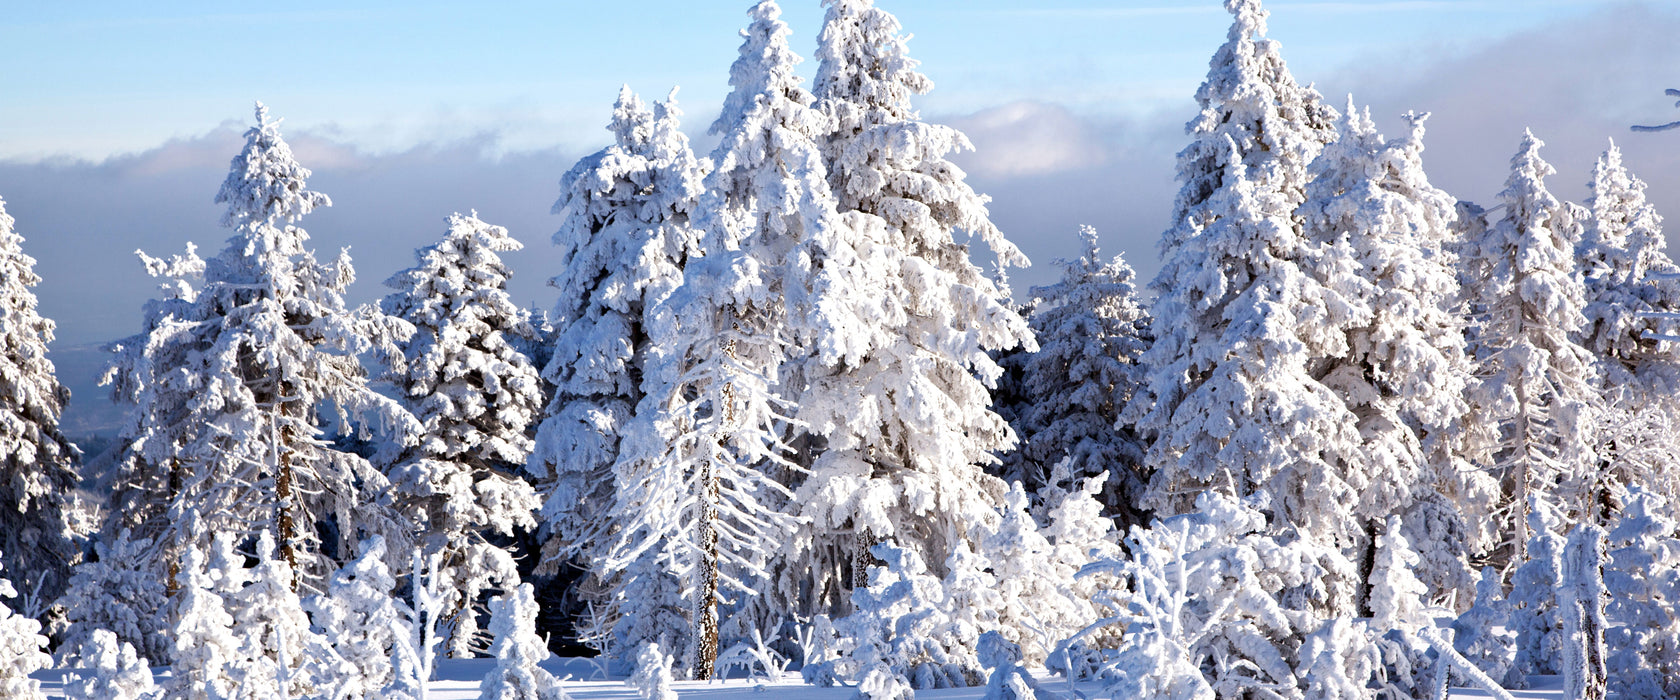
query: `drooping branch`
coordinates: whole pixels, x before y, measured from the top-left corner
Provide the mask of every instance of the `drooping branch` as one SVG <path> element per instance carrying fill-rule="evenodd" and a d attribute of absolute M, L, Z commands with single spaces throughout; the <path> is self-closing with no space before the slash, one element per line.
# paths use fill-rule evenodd
<path fill-rule="evenodd" d="M 1635 125 L 1630 128 L 1636 132 L 1655 132 L 1673 129 L 1680 128 L 1680 120 L 1654 126 Z M 1665 91 L 1666 95 L 1674 97 L 1680 97 L 1680 89 L 1671 88 Z M 1676 107 L 1680 107 L 1680 101 L 1677 101 Z"/>

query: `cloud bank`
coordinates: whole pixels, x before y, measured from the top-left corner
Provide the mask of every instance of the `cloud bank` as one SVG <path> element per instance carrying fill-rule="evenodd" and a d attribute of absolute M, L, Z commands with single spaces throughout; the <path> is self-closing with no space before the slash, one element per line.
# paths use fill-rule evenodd
<path fill-rule="evenodd" d="M 1613 135 L 1662 213 L 1680 213 L 1680 132 L 1631 134 L 1629 124 L 1666 122 L 1678 116 L 1662 90 L 1680 84 L 1680 16 L 1644 7 L 1626 5 L 1509 37 L 1467 52 L 1376 56 L 1331 76 L 1297 75 L 1314 81 L 1338 109 L 1350 90 L 1392 132 L 1404 110 L 1432 111 L 1425 161 L 1434 183 L 1462 198 L 1488 203 L 1502 186 L 1510 159 L 1526 126 L 1549 143 L 1543 153 L 1561 172 L 1548 182 L 1559 196 L 1580 201 L 1593 160 Z M 0 192 L 39 264 L 41 311 L 60 323 L 55 356 L 76 396 L 67 419 L 91 432 L 112 422 L 103 391 L 93 388 L 104 358 L 90 346 L 137 332 L 141 306 L 155 289 L 132 253 L 171 254 L 193 240 L 206 255 L 219 251 L 228 232 L 216 226 L 222 209 L 211 202 L 240 143 L 243 125 L 228 124 L 209 133 L 107 161 L 0 162 Z M 1179 111 L 1148 119 L 1114 119 L 1077 113 L 1050 103 L 1018 102 L 964 115 L 928 115 L 967 131 L 978 150 L 956 157 L 977 189 L 991 195 L 993 219 L 1036 263 L 1012 275 L 1018 297 L 1056 277 L 1055 258 L 1079 254 L 1076 232 L 1081 223 L 1098 227 L 1106 253 L 1123 252 L 1146 284 L 1159 268 L 1155 246 L 1176 192 L 1172 157 L 1187 142 L 1182 129 L 1195 107 L 1186 94 Z M 320 252 L 350 246 L 360 278 L 352 290 L 353 301 L 371 301 L 386 293 L 380 282 L 413 262 L 413 250 L 441 237 L 448 213 L 476 209 L 484 220 L 506 226 L 527 248 L 508 256 L 515 300 L 551 309 L 558 292 L 545 285 L 560 263 L 549 238 L 557 223 L 549 210 L 558 193 L 558 179 L 582 153 L 558 149 L 506 153 L 493 133 L 391 153 L 368 153 L 329 134 L 287 133 L 300 161 L 316 172 L 310 184 L 335 202 L 302 222 Z M 695 131 L 710 120 L 690 114 Z"/>

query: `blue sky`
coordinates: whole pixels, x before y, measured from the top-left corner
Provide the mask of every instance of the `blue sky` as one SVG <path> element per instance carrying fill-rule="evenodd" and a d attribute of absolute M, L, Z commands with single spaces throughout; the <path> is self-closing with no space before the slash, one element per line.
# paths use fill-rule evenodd
<path fill-rule="evenodd" d="M 603 138 L 599 126 L 621 82 L 653 95 L 679 84 L 691 113 L 706 114 L 721 101 L 746 2 L 649 0 L 626 12 L 618 2 L 293 2 L 256 12 L 223 2 L 13 3 L 0 20 L 0 95 L 0 157 L 33 159 L 65 155 L 93 159 L 155 147 L 168 139 L 196 136 L 229 119 L 245 119 L 251 99 L 262 98 L 294 128 L 310 129 L 380 152 L 494 132 L 496 150 L 594 146 Z M 913 52 L 939 87 L 921 103 L 928 114 L 963 114 L 1018 100 L 1053 102 L 1087 116 L 1137 116 L 1173 109 L 1183 110 L 1229 22 L 1217 0 L 1050 1 L 990 0 L 885 0 L 914 35 Z M 1606 3 L 1557 0 L 1375 0 L 1271 3 L 1273 37 L 1283 42 L 1297 74 L 1317 74 L 1405 53 L 1436 55 L 1589 12 Z M 823 9 L 815 0 L 785 3 L 796 51 L 810 55 Z"/>
<path fill-rule="evenodd" d="M 66 419 L 72 434 L 107 428 L 113 415 L 93 384 L 105 360 L 98 345 L 137 331 L 142 303 L 156 291 L 132 253 L 174 254 L 190 241 L 213 253 L 225 238 L 213 200 L 257 98 L 269 104 L 317 188 L 335 202 L 302 222 L 325 254 L 349 245 L 359 273 L 351 301 L 372 301 L 387 291 L 379 282 L 412 263 L 412 251 L 440 237 L 447 214 L 474 209 L 527 244 L 506 257 L 515 274 L 509 288 L 519 302 L 552 309 L 558 292 L 544 284 L 560 263 L 550 243 L 558 179 L 579 157 L 606 144 L 605 124 L 621 83 L 652 99 L 679 84 L 689 133 L 702 133 L 724 97 L 748 1 L 646 0 L 627 12 L 614 3 L 550 2 L 294 2 L 257 12 L 227 2 L 7 3 L 0 28 L 0 193 L 38 263 L 40 310 L 60 325 L 54 358 L 76 395 Z M 1159 268 L 1155 247 L 1177 189 L 1172 166 L 1210 56 L 1224 40 L 1230 20 L 1218 0 L 877 0 L 915 35 L 910 47 L 937 88 L 919 101 L 924 117 L 964 129 L 978 149 L 957 158 L 977 189 L 992 196 L 992 218 L 1036 263 L 1011 275 L 1020 296 L 1055 277 L 1057 257 L 1076 254 L 1078 225 L 1096 225 L 1106 252 L 1123 252 L 1145 284 Z M 1593 161 L 1614 136 L 1664 215 L 1680 212 L 1680 131 L 1633 135 L 1627 126 L 1680 119 L 1664 88 L 1680 87 L 1680 1 L 1394 0 L 1326 2 L 1269 1 L 1271 31 L 1297 79 L 1314 83 L 1339 110 L 1350 92 L 1390 131 L 1406 110 L 1431 111 L 1425 163 L 1433 182 L 1460 198 L 1486 203 L 1498 192 L 1525 127 L 1548 142 L 1542 153 L 1560 172 L 1548 182 L 1557 195 L 1579 201 Z M 810 56 L 823 14 L 818 0 L 785 3 L 796 52 Z"/>

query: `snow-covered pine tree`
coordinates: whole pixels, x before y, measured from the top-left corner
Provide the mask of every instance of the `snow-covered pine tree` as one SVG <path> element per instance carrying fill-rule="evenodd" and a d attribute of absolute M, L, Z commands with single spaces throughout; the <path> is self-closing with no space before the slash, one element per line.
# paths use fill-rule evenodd
<path fill-rule="evenodd" d="M 68 588 L 58 602 L 65 607 L 68 626 L 64 644 L 73 650 L 88 642 L 96 631 L 105 630 L 115 634 L 121 643 L 131 645 L 152 664 L 163 665 L 169 663 L 171 643 L 167 633 L 167 624 L 158 617 L 166 605 L 165 585 L 145 562 L 144 555 L 151 550 L 151 542 L 145 538 L 133 539 L 125 528 L 108 542 L 96 541 L 93 546 L 95 557 L 76 566 Z"/>
<path fill-rule="evenodd" d="M 79 479 L 75 470 L 80 451 L 62 434 L 57 421 L 71 394 L 55 377 L 54 366 L 47 355 L 56 324 L 37 313 L 37 299 L 31 288 L 41 281 L 34 271 L 35 260 L 22 250 L 23 238 L 14 230 L 14 221 L 0 199 L 0 505 L 0 551 L 4 552 L 3 564 L 17 584 L 51 601 L 68 586 L 69 567 L 77 562 L 81 551 L 75 541 L 85 533 L 75 532 L 68 511 L 73 506 L 69 498 Z"/>
<path fill-rule="evenodd" d="M 258 564 L 249 575 L 250 583 L 234 596 L 237 601 L 232 630 L 241 645 L 242 691 L 257 696 L 297 698 L 314 697 L 335 697 L 344 677 L 353 674 L 325 637 L 312 629 L 304 608 L 294 589 L 294 575 L 286 561 L 278 556 L 273 536 L 265 530 L 257 537 L 255 554 Z"/>
<path fill-rule="evenodd" d="M 632 675 L 625 680 L 626 685 L 635 688 L 639 697 L 645 700 L 677 700 L 677 695 L 672 688 L 671 660 L 661 650 L 660 646 L 653 642 L 646 642 L 638 650 Z"/>
<path fill-rule="evenodd" d="M 47 638 L 40 634 L 41 625 L 38 621 L 16 614 L 5 604 L 5 599 L 14 598 L 19 594 L 12 583 L 5 577 L 3 565 L 0 565 L 0 697 L 19 700 L 46 700 L 38 681 L 30 677 L 32 673 L 52 666 L 52 658 L 46 653 Z"/>
<path fill-rule="evenodd" d="M 120 641 L 115 634 L 107 630 L 95 629 L 77 649 L 78 672 L 67 675 L 64 684 L 64 695 L 70 700 L 142 700 L 155 690 L 153 674 L 131 645 Z"/>
<path fill-rule="evenodd" d="M 570 556 L 587 552 L 612 525 L 603 520 L 613 502 L 613 470 L 622 433 L 643 397 L 643 367 L 659 347 L 649 342 L 649 329 L 662 303 L 680 283 L 683 263 L 698 252 L 699 236 L 690 221 L 710 162 L 696 159 L 679 125 L 680 114 L 673 96 L 650 111 L 627 87 L 620 94 L 609 129 L 614 135 L 614 144 L 580 161 L 561 179 L 561 195 L 553 210 L 564 219 L 553 240 L 565 262 L 561 273 L 549 281 L 560 290 L 554 349 L 542 376 L 557 388 L 543 414 L 527 469 L 538 480 L 546 501 L 541 514 L 546 538 L 543 567 L 552 567 Z"/>
<path fill-rule="evenodd" d="M 1119 254 L 1106 262 L 1100 255 L 1096 230 L 1087 226 L 1079 231 L 1085 253 L 1077 259 L 1059 261 L 1064 271 L 1058 283 L 1032 289 L 1033 304 L 1028 324 L 1040 342 L 1038 351 L 1023 356 L 1018 415 L 1012 423 L 1021 443 L 1016 450 L 1003 454 L 998 474 L 1007 480 L 1022 482 L 1031 494 L 1039 494 L 1064 459 L 1072 460 L 1064 467 L 1077 488 L 1086 478 L 1108 472 L 1108 482 L 1100 497 L 1107 513 L 1118 518 L 1122 529 L 1147 522 L 1138 507 L 1147 475 L 1140 472 L 1146 446 L 1130 425 L 1122 425 L 1119 417 L 1144 380 L 1140 357 L 1149 345 L 1148 317 L 1135 298 L 1133 271 Z"/>
<path fill-rule="evenodd" d="M 637 559 L 657 554 L 667 571 L 686 580 L 681 596 L 689 610 L 687 650 L 682 661 L 692 679 L 710 679 L 719 647 L 720 605 L 729 603 L 729 589 L 750 595 L 764 588 L 766 557 L 779 550 L 794 522 L 778 508 L 792 495 L 770 474 L 786 472 L 787 403 L 775 390 L 791 337 L 789 325 L 805 307 L 807 281 L 799 275 L 805 261 L 793 251 L 831 224 L 832 210 L 812 134 L 818 120 L 792 69 L 797 60 L 786 44 L 787 30 L 775 1 L 762 0 L 749 11 L 752 20 L 731 73 L 732 92 L 712 131 L 723 135 L 694 214 L 705 255 L 687 260 L 681 285 L 663 304 L 647 333 L 651 343 L 664 350 L 643 368 L 643 396 L 613 468 L 618 491 L 608 522 L 618 529 L 596 566 L 611 576 L 638 566 Z"/>
<path fill-rule="evenodd" d="M 1197 96 L 1202 113 L 1186 126 L 1193 142 L 1178 155 L 1181 189 L 1172 214 L 1175 224 L 1162 237 L 1163 267 L 1152 286 L 1160 294 L 1153 308 L 1155 342 L 1143 359 L 1149 369 L 1148 396 L 1139 401 L 1138 427 L 1153 439 L 1145 464 L 1152 474 L 1144 504 L 1164 515 L 1186 511 L 1196 496 L 1208 490 L 1239 496 L 1267 490 L 1281 519 L 1309 536 L 1345 548 L 1357 547 L 1362 535 L 1352 515 L 1361 476 L 1346 465 L 1363 457 L 1355 419 L 1339 396 L 1312 374 L 1321 359 L 1347 353 L 1344 328 L 1363 319 L 1346 284 L 1327 285 L 1308 273 L 1308 263 L 1325 247 L 1306 238 L 1294 213 L 1304 199 L 1308 164 L 1331 138 L 1334 111 L 1320 104 L 1316 91 L 1298 86 L 1285 68 L 1274 41 L 1264 38 L 1266 14 L 1255 0 L 1227 0 L 1235 21 Z"/>
<path fill-rule="evenodd" d="M 974 191 L 947 156 L 972 146 L 956 129 L 922 122 L 908 100 L 932 86 L 914 67 L 895 18 L 864 0 L 831 1 L 820 43 L 815 109 L 822 114 L 821 163 L 809 172 L 825 171 L 839 220 L 805 238 L 814 277 L 805 340 L 796 362 L 799 415 L 814 439 L 805 456 L 811 468 L 797 492 L 798 512 L 807 518 L 779 587 L 799 614 L 846 612 L 846 589 L 862 585 L 872 543 L 888 539 L 919 553 L 939 574 L 958 542 L 967 541 L 972 549 L 1001 506 L 1004 487 L 981 469 L 1015 441 L 1007 424 L 990 409 L 990 392 L 1002 371 L 987 353 L 1033 342 L 1024 320 L 1007 305 L 1008 290 L 971 262 L 968 242 L 984 242 L 1001 268 L 1026 265 L 1025 256 L 991 223 L 984 196 Z"/>
<path fill-rule="evenodd" d="M 1655 700 L 1680 696 L 1680 611 L 1673 603 L 1680 595 L 1680 539 L 1676 539 L 1676 525 L 1661 496 L 1635 487 L 1631 490 L 1609 535 L 1604 581 L 1608 592 L 1606 643 L 1610 653 L 1607 662 L 1612 694 L 1632 700 Z"/>
<path fill-rule="evenodd" d="M 1497 505 L 1498 484 L 1468 462 L 1474 444 L 1466 434 L 1466 391 L 1473 369 L 1465 351 L 1464 324 L 1455 309 L 1460 294 L 1453 246 L 1456 200 L 1429 183 L 1421 162 L 1425 115 L 1405 114 L 1410 133 L 1392 142 L 1377 133 L 1367 110 L 1357 110 L 1351 100 L 1338 123 L 1337 138 L 1311 163 L 1305 201 L 1298 211 L 1307 238 L 1326 247 L 1307 266 L 1324 286 L 1344 291 L 1347 301 L 1357 307 L 1357 319 L 1345 328 L 1345 354 L 1321 359 L 1312 372 L 1356 415 L 1364 457 L 1347 462 L 1348 480 L 1359 492 L 1355 513 L 1372 543 L 1382 521 L 1405 512 L 1409 521 L 1443 517 L 1455 521 L 1444 527 L 1423 527 L 1406 534 L 1418 549 L 1430 553 L 1430 598 L 1440 598 L 1454 591 L 1467 600 L 1475 580 L 1466 561 L 1469 552 L 1487 550 L 1491 542 L 1461 542 L 1469 521 L 1481 522 Z"/>
<path fill-rule="evenodd" d="M 1503 581 L 1498 571 L 1490 567 L 1484 567 L 1480 575 L 1474 604 L 1453 622 L 1453 647 L 1478 668 L 1492 678 L 1505 679 L 1512 664 L 1514 639 L 1509 632 L 1501 632 L 1495 627 L 1504 627 L 1510 618 L 1510 607 L 1503 595 Z"/>
<path fill-rule="evenodd" d="M 1588 506 L 1591 521 L 1605 523 L 1614 485 L 1639 484 L 1658 489 L 1671 498 L 1680 492 L 1665 486 L 1676 483 L 1680 465 L 1674 431 L 1667 424 L 1677 405 L 1676 395 L 1680 390 L 1680 343 L 1673 342 L 1680 316 L 1680 268 L 1668 257 L 1659 215 L 1645 197 L 1646 184 L 1628 171 L 1614 142 L 1595 164 L 1586 206 L 1591 213 L 1576 252 L 1585 283 L 1585 319 L 1576 339 L 1600 359 L 1606 415 L 1599 445 L 1601 467 Z"/>
<path fill-rule="evenodd" d="M 1558 675 L 1563 639 L 1556 595 L 1562 575 L 1562 558 L 1565 540 L 1554 531 L 1560 523 L 1554 507 L 1534 495 L 1529 512 L 1531 538 L 1524 552 L 1527 557 L 1511 575 L 1511 591 L 1509 597 L 1509 616 L 1505 627 L 1515 634 L 1515 656 L 1504 680 L 1504 686 L 1512 688 L 1526 688 L 1528 675 Z"/>
<path fill-rule="evenodd" d="M 239 680 L 231 664 L 239 658 L 239 643 L 232 633 L 233 618 L 227 611 L 224 599 L 214 589 L 217 583 L 207 567 L 205 553 L 194 543 L 187 543 L 177 574 L 175 614 L 170 635 L 173 646 L 170 680 L 163 687 L 163 700 L 221 700 L 232 697 Z"/>
<path fill-rule="evenodd" d="M 496 598 L 492 604 L 491 634 L 495 637 L 490 653 L 497 661 L 495 669 L 484 678 L 480 686 L 481 697 L 487 700 L 563 700 L 566 696 L 557 680 L 547 671 L 537 665 L 551 654 L 541 638 L 537 635 L 535 624 L 537 609 L 532 586 L 522 582 L 507 593 Z"/>
<path fill-rule="evenodd" d="M 1402 533 L 1400 516 L 1389 516 L 1384 530 L 1375 543 L 1376 554 L 1369 580 L 1371 587 L 1369 606 L 1372 612 L 1371 627 L 1379 635 L 1391 630 L 1412 630 L 1431 622 L 1423 612 L 1424 595 L 1427 591 L 1414 572 L 1419 559 Z"/>
<path fill-rule="evenodd" d="M 539 373 L 512 343 L 535 336 L 526 311 L 513 303 L 505 288 L 510 273 L 497 254 L 522 247 L 505 229 L 456 212 L 447 219 L 448 230 L 441 242 L 417 251 L 418 265 L 393 276 L 385 284 L 397 291 L 381 300 L 383 312 L 413 324 L 416 333 L 403 344 L 403 363 L 393 366 L 387 378 L 399 391 L 408 409 L 425 427 L 419 444 L 406 450 L 385 468 L 397 509 L 407 518 L 425 552 L 443 554 L 443 569 L 435 574 L 448 580 L 452 656 L 467 656 L 477 632 L 477 606 L 481 592 L 490 586 L 511 587 L 519 578 L 511 554 L 488 541 L 489 536 L 507 537 L 536 526 L 533 514 L 540 504 L 532 487 L 518 475 L 533 447 L 527 430 L 542 409 L 543 399 Z"/>
<path fill-rule="evenodd" d="M 398 638 L 409 636 L 391 593 L 396 584 L 385 563 L 386 543 L 377 534 L 358 544 L 358 558 L 345 564 L 328 582 L 326 592 L 304 601 L 315 631 L 325 636 L 339 657 L 350 664 L 348 677 L 343 680 L 348 697 L 375 696 L 392 681 L 395 670 L 391 663 L 392 649 Z"/>
<path fill-rule="evenodd" d="M 1594 456 L 1595 424 L 1601 403 L 1597 387 L 1598 370 L 1593 355 L 1573 339 L 1583 322 L 1584 291 L 1574 255 L 1581 231 L 1579 208 L 1558 201 L 1546 189 L 1542 178 L 1556 171 L 1538 156 L 1542 141 L 1527 131 L 1500 199 L 1505 212 L 1474 247 L 1474 266 L 1489 272 L 1471 290 L 1481 312 L 1474 322 L 1475 353 L 1480 363 L 1479 404 L 1490 408 L 1484 419 L 1497 422 L 1502 434 L 1492 461 L 1502 478 L 1505 540 L 1512 546 L 1507 560 L 1520 563 L 1527 559 L 1524 549 L 1529 539 L 1528 507 L 1535 496 L 1564 508 L 1566 513 L 1587 513 L 1596 461 Z"/>
<path fill-rule="evenodd" d="M 321 438 L 324 425 L 379 431 L 395 447 L 412 441 L 420 426 L 396 402 L 369 389 L 358 355 L 371 350 L 394 354 L 393 340 L 413 330 L 405 323 L 364 307 L 351 311 L 342 297 L 355 276 L 346 250 L 332 264 L 320 264 L 305 246 L 309 236 L 294 222 L 330 200 L 305 188 L 309 171 L 297 163 L 265 108 L 258 102 L 256 120 L 215 201 L 229 205 L 221 223 L 235 232 L 223 253 L 206 261 L 189 252 L 166 261 L 142 256 L 152 274 L 171 278 L 164 301 L 149 303 L 143 332 L 114 346 L 118 356 L 113 372 L 117 398 L 136 404 L 122 435 L 128 444 L 117 478 L 108 532 L 130 526 L 160 547 L 152 557 L 161 571 L 175 571 L 180 549 L 213 533 L 273 529 L 279 553 L 298 573 L 300 587 L 311 588 L 332 569 L 318 542 L 319 523 L 330 522 L 346 546 L 363 532 L 402 532 L 400 522 L 373 496 L 387 491 L 383 476 L 359 455 L 333 448 Z M 186 530 L 177 515 L 191 509 L 201 514 L 202 529 Z"/>

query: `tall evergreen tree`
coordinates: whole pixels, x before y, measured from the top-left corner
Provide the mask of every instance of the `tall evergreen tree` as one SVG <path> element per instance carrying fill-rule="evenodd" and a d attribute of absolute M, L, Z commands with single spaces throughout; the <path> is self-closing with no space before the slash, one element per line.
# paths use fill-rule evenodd
<path fill-rule="evenodd" d="M 1343 354 L 1319 359 L 1312 371 L 1354 414 L 1362 443 L 1362 457 L 1347 462 L 1348 480 L 1359 492 L 1353 512 L 1365 531 L 1366 545 L 1374 547 L 1379 526 L 1391 517 L 1404 514 L 1410 543 L 1427 560 L 1426 575 L 1434 596 L 1456 589 L 1468 601 L 1476 583 L 1467 559 L 1470 549 L 1485 550 L 1493 534 L 1465 543 L 1470 522 L 1481 522 L 1497 506 L 1498 484 L 1471 465 L 1475 440 L 1467 432 L 1466 392 L 1473 371 L 1465 350 L 1464 322 L 1456 312 L 1460 292 L 1452 240 L 1456 200 L 1429 183 L 1421 163 L 1425 115 L 1406 114 L 1409 134 L 1392 142 L 1377 133 L 1368 113 L 1356 110 L 1351 102 L 1338 125 L 1338 137 L 1312 163 L 1306 201 L 1299 210 L 1308 239 L 1325 247 L 1307 266 L 1322 285 L 1348 290 L 1344 298 L 1358 310 L 1341 330 Z"/>
<path fill-rule="evenodd" d="M 413 331 L 410 325 L 367 308 L 349 309 L 342 296 L 355 276 L 346 250 L 332 264 L 321 264 L 305 246 L 308 235 L 295 221 L 331 201 L 305 187 L 309 171 L 297 163 L 263 105 L 257 104 L 256 120 L 216 199 L 229 207 L 221 222 L 234 232 L 222 254 L 205 261 L 192 252 L 164 261 L 140 255 L 154 275 L 170 277 L 165 299 L 148 304 L 143 333 L 116 344 L 115 395 L 136 405 L 124 431 L 126 447 L 113 496 L 111 532 L 129 526 L 160 545 L 151 559 L 173 575 L 184 547 L 206 542 L 209 533 L 273 530 L 279 555 L 298 573 L 300 586 L 313 587 L 332 569 L 318 533 L 336 531 L 344 544 L 363 532 L 401 531 L 401 524 L 377 498 L 388 489 L 384 477 L 363 458 L 324 441 L 324 426 L 377 430 L 399 447 L 420 431 L 417 422 L 395 402 L 371 390 L 357 355 L 374 349 L 394 354 L 393 340 Z M 182 517 L 188 510 L 200 513 L 202 527 L 190 527 Z"/>
<path fill-rule="evenodd" d="M 533 448 L 527 430 L 543 406 L 541 381 L 536 369 L 513 343 L 535 337 L 526 311 L 513 303 L 505 287 L 510 273 L 497 254 L 521 248 L 505 229 L 459 213 L 450 216 L 444 240 L 417 252 L 418 265 L 393 276 L 385 285 L 397 290 L 382 301 L 383 312 L 413 324 L 416 334 L 403 344 L 403 361 L 387 377 L 399 390 L 407 407 L 425 427 L 420 442 L 385 467 L 398 507 L 418 536 L 427 555 L 443 555 L 437 575 L 446 578 L 452 621 L 451 648 L 461 654 L 478 632 L 476 602 L 487 586 L 511 587 L 519 578 L 512 556 L 487 538 L 513 536 L 517 530 L 535 528 L 533 513 L 540 504 L 531 486 L 517 475 Z"/>
<path fill-rule="evenodd" d="M 1645 197 L 1645 183 L 1625 169 L 1619 149 L 1613 143 L 1595 165 L 1586 204 L 1590 213 L 1576 252 L 1585 282 L 1585 321 L 1576 339 L 1594 353 L 1600 364 L 1606 415 L 1599 441 L 1600 465 L 1588 506 L 1590 519 L 1606 526 L 1615 506 L 1611 495 L 1617 485 L 1639 484 L 1675 496 L 1680 466 L 1680 435 L 1669 428 L 1680 388 L 1680 296 L 1680 270 L 1666 253 L 1661 218 Z"/>
<path fill-rule="evenodd" d="M 1273 42 L 1264 38 L 1266 14 L 1255 0 L 1228 0 L 1235 21 L 1197 96 L 1203 110 L 1187 127 L 1193 142 L 1178 154 L 1180 189 L 1171 227 L 1162 237 L 1163 268 L 1152 285 L 1159 295 L 1153 311 L 1155 342 L 1144 358 L 1150 369 L 1147 400 L 1139 402 L 1138 427 L 1154 438 L 1145 463 L 1153 473 L 1144 504 L 1164 515 L 1187 511 L 1197 494 L 1210 490 L 1240 496 L 1267 490 L 1281 520 L 1345 549 L 1357 545 L 1359 533 L 1350 511 L 1359 486 L 1346 465 L 1362 457 L 1355 420 L 1339 397 L 1312 374 L 1320 359 L 1346 353 L 1346 336 L 1336 331 L 1362 319 L 1344 284 L 1328 285 L 1310 274 L 1311 263 L 1325 247 L 1305 237 L 1295 211 L 1305 198 L 1308 164 L 1331 138 L 1330 121 L 1336 114 L 1290 77 Z"/>
<path fill-rule="evenodd" d="M 609 526 L 602 521 L 614 501 L 613 469 L 623 432 L 643 397 L 643 372 L 650 356 L 663 350 L 650 342 L 650 328 L 662 303 L 681 282 L 682 267 L 687 258 L 698 253 L 699 237 L 690 220 L 710 163 L 696 158 L 679 126 L 680 113 L 673 97 L 650 110 L 625 86 L 618 99 L 611 125 L 615 144 L 580 161 L 561 180 L 562 193 L 553 210 L 564 219 L 554 238 L 566 266 L 549 284 L 561 290 L 554 351 L 542 375 L 557 388 L 543 414 L 527 469 L 538 480 L 546 501 L 540 517 L 545 531 L 544 566 L 549 568 L 570 555 L 588 552 Z"/>
<path fill-rule="evenodd" d="M 69 567 L 80 558 L 76 542 L 81 536 L 73 524 L 71 495 L 78 481 L 75 467 L 80 452 L 62 433 L 57 422 L 71 393 L 56 379 L 46 346 L 52 342 L 55 324 L 37 313 L 37 299 L 31 288 L 41 281 L 34 271 L 35 260 L 22 251 L 23 238 L 14 229 L 14 222 L 0 199 L 0 553 L 11 578 L 26 591 L 37 592 L 48 600 L 56 597 L 68 583 Z"/>
<path fill-rule="evenodd" d="M 602 563 L 608 572 L 627 572 L 648 554 L 657 554 L 669 572 L 686 579 L 682 597 L 689 611 L 685 665 L 693 679 L 710 679 L 719 647 L 720 608 L 730 588 L 747 595 L 761 588 L 764 556 L 778 549 L 792 523 L 774 507 L 790 494 L 767 473 L 784 463 L 785 404 L 774 389 L 785 357 L 789 318 L 801 308 L 804 286 L 793 249 L 828 225 L 832 214 L 814 145 L 801 131 L 812 128 L 807 97 L 791 69 L 797 60 L 786 44 L 787 29 L 774 0 L 763 0 L 748 11 L 752 19 L 730 77 L 733 91 L 712 131 L 723 134 L 696 210 L 705 255 L 687 260 L 682 285 L 668 300 L 649 336 L 658 347 L 670 349 L 644 367 L 644 395 L 614 469 L 619 489 L 611 519 L 620 529 Z"/>
<path fill-rule="evenodd" d="M 1081 258 L 1062 261 L 1063 277 L 1053 285 L 1032 288 L 1034 307 L 1028 324 L 1042 343 L 1037 352 L 1024 355 L 1017 419 L 1012 423 L 1022 442 L 1017 450 L 1003 454 L 1002 474 L 1006 480 L 1021 481 L 1030 492 L 1038 493 L 1057 472 L 1073 481 L 1056 486 L 1077 491 L 1086 479 L 1107 472 L 1108 478 L 1100 496 L 1107 514 L 1118 517 L 1124 527 L 1147 524 L 1146 516 L 1137 509 L 1147 475 L 1140 471 L 1146 446 L 1129 426 L 1120 426 L 1120 415 L 1145 380 L 1139 360 L 1149 344 L 1147 312 L 1136 301 L 1131 267 L 1118 255 L 1106 262 L 1100 255 L 1096 231 L 1085 226 L 1079 234 L 1085 246 Z M 1058 463 L 1065 459 L 1072 461 L 1059 472 Z"/>
<path fill-rule="evenodd" d="M 1015 441 L 1007 424 L 990 407 L 990 390 L 1002 372 L 987 353 L 1033 342 L 1023 319 L 1006 305 L 1007 290 L 973 263 L 959 231 L 986 244 L 1001 267 L 1024 266 L 1027 260 L 990 220 L 985 196 L 975 192 L 947 156 L 972 146 L 958 130 L 921 121 L 909 98 L 933 87 L 909 57 L 897 20 L 865 0 L 834 0 L 830 5 L 820 42 L 815 104 L 827 123 L 818 143 L 840 222 L 809 238 L 813 283 L 806 349 L 799 360 L 799 418 L 817 439 L 810 451 L 810 473 L 797 490 L 798 512 L 808 520 L 799 538 L 780 588 L 802 613 L 846 611 L 847 589 L 864 585 L 873 543 L 887 539 L 919 551 L 938 577 L 961 541 L 972 545 L 1003 507 L 1004 486 L 981 469 Z"/>
<path fill-rule="evenodd" d="M 1482 313 L 1475 319 L 1475 353 L 1481 367 L 1480 404 L 1491 408 L 1487 420 L 1496 421 L 1502 431 L 1493 462 L 1503 481 L 1505 515 L 1501 522 L 1512 562 L 1525 562 L 1531 500 L 1538 497 L 1575 514 L 1583 513 L 1585 488 L 1595 470 L 1594 433 L 1600 402 L 1597 390 L 1598 369 L 1590 352 L 1573 339 L 1584 322 L 1584 287 L 1574 257 L 1584 213 L 1550 195 L 1542 179 L 1556 171 L 1538 156 L 1542 141 L 1526 132 L 1500 200 L 1505 212 L 1476 246 L 1474 264 L 1490 273 L 1471 290 Z"/>

